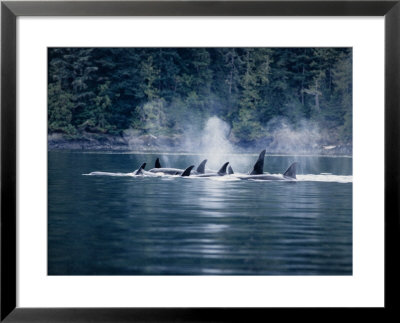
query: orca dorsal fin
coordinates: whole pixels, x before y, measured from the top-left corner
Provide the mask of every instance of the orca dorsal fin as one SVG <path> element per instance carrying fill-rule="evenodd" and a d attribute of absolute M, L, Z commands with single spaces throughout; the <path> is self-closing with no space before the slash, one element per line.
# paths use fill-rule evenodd
<path fill-rule="evenodd" d="M 203 174 L 205 173 L 205 165 L 207 161 L 207 159 L 206 159 L 202 161 L 199 165 L 196 170 L 198 172 L 196 173 Z"/>
<path fill-rule="evenodd" d="M 290 165 L 290 166 L 283 175 L 283 176 L 292 178 L 296 179 L 296 168 L 297 162 L 295 162 Z"/>
<path fill-rule="evenodd" d="M 231 166 L 229 166 L 228 169 L 228 174 L 231 174 L 229 175 L 234 174 L 234 172 Z"/>
<path fill-rule="evenodd" d="M 250 175 L 256 175 L 263 174 L 264 163 L 264 159 L 266 151 L 265 148 L 259 155 L 258 159 L 255 164 L 252 171 L 251 170 Z"/>
<path fill-rule="evenodd" d="M 222 175 L 222 176 L 227 174 L 226 169 L 227 171 L 227 167 L 229 163 L 230 162 L 227 162 L 224 164 L 223 165 L 218 172 L 218 175 Z"/>
<path fill-rule="evenodd" d="M 191 171 L 194 167 L 194 165 L 192 165 L 190 166 L 184 170 L 184 172 L 180 175 L 184 177 L 190 176 Z"/>
<path fill-rule="evenodd" d="M 143 170 L 146 166 L 146 163 L 143 163 L 140 167 L 135 173 L 135 175 L 139 175 L 143 174 Z"/>
<path fill-rule="evenodd" d="M 158 157 L 155 162 L 155 168 L 162 168 L 161 164 Z"/>

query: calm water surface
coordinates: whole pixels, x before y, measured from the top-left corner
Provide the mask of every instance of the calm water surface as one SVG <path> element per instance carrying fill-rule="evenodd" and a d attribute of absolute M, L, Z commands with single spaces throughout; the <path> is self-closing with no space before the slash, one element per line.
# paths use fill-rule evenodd
<path fill-rule="evenodd" d="M 300 162 L 297 182 L 244 181 L 233 178 L 134 177 L 130 174 L 143 162 L 149 163 L 146 169 L 153 168 L 155 157 L 162 157 L 163 166 L 184 168 L 191 164 L 197 165 L 205 156 L 187 155 L 172 155 L 48 152 L 48 274 L 53 275 L 352 275 L 352 158 L 273 156 L 266 157 L 264 171 L 272 173 L 283 173 L 292 161 Z M 230 156 L 234 172 L 246 172 L 252 167 L 257 156 Z M 96 171 L 105 173 L 97 176 L 86 175 Z M 212 166 L 212 156 L 206 156 Z"/>

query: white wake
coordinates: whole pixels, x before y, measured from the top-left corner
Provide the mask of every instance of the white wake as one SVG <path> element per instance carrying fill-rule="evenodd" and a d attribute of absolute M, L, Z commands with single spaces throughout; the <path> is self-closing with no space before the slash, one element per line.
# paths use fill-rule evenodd
<path fill-rule="evenodd" d="M 353 175 L 337 175 L 326 173 L 321 174 L 297 174 L 297 182 L 325 182 L 348 183 L 352 183 L 353 179 Z M 161 173 L 149 173 L 142 175 L 135 175 L 135 171 L 130 173 L 110 172 L 106 172 L 97 171 L 86 174 L 81 175 L 88 176 L 102 176 L 131 177 L 169 177 L 167 178 L 182 177 L 178 175 L 165 175 Z M 241 179 L 237 176 L 242 176 L 246 174 L 235 173 L 235 174 L 223 176 L 204 177 L 190 176 L 184 178 L 191 179 L 209 179 L 219 181 L 237 181 Z M 269 174 L 276 176 L 282 176 L 282 174 Z M 260 179 L 254 181 L 266 181 Z"/>

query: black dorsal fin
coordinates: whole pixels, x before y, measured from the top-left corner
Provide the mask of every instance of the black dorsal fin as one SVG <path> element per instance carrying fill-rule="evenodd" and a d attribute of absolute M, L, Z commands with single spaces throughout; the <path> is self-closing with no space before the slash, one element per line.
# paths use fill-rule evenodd
<path fill-rule="evenodd" d="M 228 174 L 231 174 L 229 175 L 234 174 L 234 172 L 231 166 L 229 166 L 228 169 Z"/>
<path fill-rule="evenodd" d="M 194 167 L 194 165 L 192 165 L 190 166 L 184 170 L 184 172 L 180 175 L 183 176 L 190 176 L 191 171 Z"/>
<path fill-rule="evenodd" d="M 295 162 L 290 165 L 290 166 L 283 175 L 283 176 L 292 178 L 296 179 L 296 170 L 297 162 Z"/>
<path fill-rule="evenodd" d="M 205 173 L 205 165 L 207 161 L 207 159 L 206 159 L 202 161 L 199 165 L 196 170 L 198 172 L 196 173 L 203 174 Z"/>
<path fill-rule="evenodd" d="M 155 168 L 162 168 L 161 164 L 158 157 L 155 162 Z"/>
<path fill-rule="evenodd" d="M 255 164 L 252 171 L 251 170 L 250 175 L 256 175 L 263 174 L 264 163 L 264 159 L 266 151 L 267 150 L 263 150 L 259 155 L 258 159 Z"/>
<path fill-rule="evenodd" d="M 143 163 L 140 167 L 136 172 L 135 175 L 139 175 L 143 174 L 143 171 L 146 166 L 146 163 Z"/>
<path fill-rule="evenodd" d="M 226 175 L 227 172 L 226 172 L 228 164 L 230 163 L 228 162 L 227 162 L 224 164 L 223 165 L 218 172 L 218 175 Z"/>

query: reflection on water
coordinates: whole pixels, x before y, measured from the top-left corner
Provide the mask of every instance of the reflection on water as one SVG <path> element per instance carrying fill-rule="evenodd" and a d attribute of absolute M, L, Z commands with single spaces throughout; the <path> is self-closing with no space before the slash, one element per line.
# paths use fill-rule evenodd
<path fill-rule="evenodd" d="M 304 157 L 295 159 L 301 163 L 297 183 L 254 181 L 243 181 L 232 178 L 204 178 L 138 177 L 127 176 L 143 162 L 153 165 L 156 155 L 68 153 L 64 152 L 49 152 L 49 212 L 48 216 L 49 248 L 48 270 L 51 275 L 352 275 L 352 162 L 350 158 Z M 281 173 L 295 157 L 275 157 L 266 158 L 265 170 L 273 174 Z M 190 164 L 200 161 L 204 156 L 179 155 L 169 157 L 170 166 L 183 168 Z M 94 171 L 106 172 L 110 176 L 82 176 Z M 255 157 L 240 156 L 241 161 L 249 158 L 249 169 Z M 244 168 L 236 167 L 237 171 L 245 172 Z"/>

